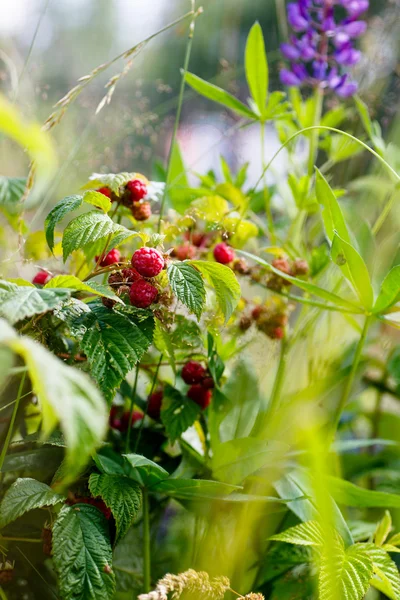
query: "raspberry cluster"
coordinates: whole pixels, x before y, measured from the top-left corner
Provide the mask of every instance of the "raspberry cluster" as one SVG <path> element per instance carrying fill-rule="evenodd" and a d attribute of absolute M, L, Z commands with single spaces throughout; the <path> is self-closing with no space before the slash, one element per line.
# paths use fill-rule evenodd
<path fill-rule="evenodd" d="M 191 387 L 189 389 L 186 396 L 199 405 L 202 410 L 205 410 L 211 402 L 212 394 L 211 390 L 214 386 L 214 380 L 210 375 L 209 371 L 198 362 L 194 361 L 188 361 L 184 366 L 181 372 L 181 376 L 184 382 Z"/>
<path fill-rule="evenodd" d="M 148 190 L 147 183 L 142 179 L 136 178 L 127 182 L 120 197 L 113 193 L 109 188 L 105 187 L 100 188 L 96 190 L 111 199 L 111 201 L 120 203 L 130 209 L 135 220 L 140 221 L 148 220 L 152 216 L 151 205 L 145 199 L 148 194 Z"/>

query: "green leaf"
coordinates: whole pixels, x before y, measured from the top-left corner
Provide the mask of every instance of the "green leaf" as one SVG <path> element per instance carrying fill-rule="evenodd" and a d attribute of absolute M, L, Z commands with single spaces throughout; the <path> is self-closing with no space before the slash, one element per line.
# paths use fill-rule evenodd
<path fill-rule="evenodd" d="M 88 204 L 96 206 L 98 208 L 102 209 L 104 213 L 108 213 L 112 205 L 111 201 L 108 197 L 101 193 L 96 191 L 87 191 L 83 196 L 83 201 Z"/>
<path fill-rule="evenodd" d="M 219 306 L 225 318 L 226 323 L 236 308 L 241 296 L 241 291 L 239 283 L 232 270 L 226 266 L 215 262 L 207 261 L 192 260 L 187 263 L 192 265 L 204 275 L 214 289 Z"/>
<path fill-rule="evenodd" d="M 118 233 L 127 231 L 125 228 L 113 222 L 108 215 L 95 211 L 91 211 L 78 216 L 69 223 L 65 229 L 62 242 L 64 263 L 73 251 L 87 246 L 99 240 Z"/>
<path fill-rule="evenodd" d="M 269 538 L 270 540 L 305 546 L 311 546 L 322 547 L 324 542 L 321 527 L 318 521 L 308 521 L 290 528 L 279 534 L 274 535 Z"/>
<path fill-rule="evenodd" d="M 167 434 L 172 442 L 180 438 L 183 433 L 198 419 L 200 413 L 200 409 L 198 405 L 190 399 L 184 396 L 177 390 L 168 385 L 165 387 L 161 415 L 161 419 L 166 429 Z"/>
<path fill-rule="evenodd" d="M 229 205 L 226 199 L 218 195 L 213 194 L 213 195 L 201 197 L 193 201 L 190 206 L 191 210 L 200 218 L 214 224 L 222 221 L 224 217 L 229 211 Z"/>
<path fill-rule="evenodd" d="M 44 289 L 62 288 L 85 292 L 92 295 L 109 298 L 121 303 L 122 302 L 118 296 L 112 292 L 112 290 L 107 286 L 95 283 L 90 284 L 83 282 L 77 277 L 73 275 L 57 275 L 51 279 L 44 287 Z"/>
<path fill-rule="evenodd" d="M 378 546 L 382 546 L 385 542 L 392 529 L 392 520 L 390 512 L 386 510 L 384 516 L 378 524 L 375 531 L 373 542 Z"/>
<path fill-rule="evenodd" d="M 337 503 L 362 508 L 363 507 L 399 508 L 400 508 L 400 496 L 395 494 L 365 489 L 358 486 L 346 480 L 334 477 L 328 477 L 328 483 L 330 492 Z"/>
<path fill-rule="evenodd" d="M 167 270 L 170 285 L 173 292 L 176 296 L 178 300 L 184 304 L 188 308 L 190 312 L 195 314 L 199 320 L 204 306 L 205 298 L 205 288 L 203 280 L 199 272 L 190 264 L 186 262 L 180 263 L 171 263 Z"/>
<path fill-rule="evenodd" d="M 135 454 L 127 454 L 123 456 L 124 463 L 129 466 L 129 474 L 128 476 L 138 482 L 141 486 L 152 487 L 169 476 L 168 472 L 159 465 L 143 456 Z"/>
<path fill-rule="evenodd" d="M 65 496 L 57 493 L 47 485 L 31 478 L 18 478 L 5 493 L 0 506 L 0 529 L 29 511 L 38 508 L 54 505 L 65 500 Z"/>
<path fill-rule="evenodd" d="M 57 224 L 63 219 L 66 214 L 75 210 L 81 206 L 82 202 L 82 195 L 72 195 L 74 196 L 69 196 L 61 200 L 49 213 L 45 221 L 45 230 L 47 243 L 51 251 L 54 249 L 54 231 Z"/>
<path fill-rule="evenodd" d="M 210 500 L 219 499 L 224 497 L 239 489 L 238 486 L 231 485 L 215 481 L 210 481 L 198 479 L 166 479 L 156 484 L 153 488 L 153 492 L 162 493 L 177 499 L 188 500 Z"/>
<path fill-rule="evenodd" d="M 91 473 L 89 480 L 89 490 L 94 497 L 100 496 L 106 505 L 111 511 L 115 519 L 117 534 L 115 543 L 118 543 L 125 535 L 137 517 L 142 503 L 142 494 L 140 486 L 135 482 L 127 478 L 118 475 L 114 475 Z"/>
<path fill-rule="evenodd" d="M 241 254 L 263 266 L 268 270 L 283 278 L 299 288 L 311 294 L 326 300 L 332 304 L 338 306 L 345 308 L 350 312 L 360 313 L 365 311 L 362 310 L 354 304 L 326 290 L 306 281 L 288 275 L 277 269 L 259 257 L 250 253 L 241 250 L 237 253 Z"/>
<path fill-rule="evenodd" d="M 18 205 L 25 191 L 27 181 L 26 178 L 20 178 L 0 176 L 0 206 L 12 214 L 18 213 Z"/>
<path fill-rule="evenodd" d="M 368 310 L 373 307 L 374 299 L 374 294 L 368 270 L 366 265 L 363 259 L 353 246 L 342 239 L 335 230 L 331 251 L 332 260 L 339 266 L 347 280 L 351 283 L 362 305 Z"/>
<path fill-rule="evenodd" d="M 39 289 L 35 287 L 27 286 L 19 286 L 10 282 L 0 281 L 0 316 L 6 318 L 9 322 L 13 324 L 33 315 L 45 313 L 52 310 L 62 302 L 68 299 L 70 295 L 69 290 L 57 289 Z"/>
<path fill-rule="evenodd" d="M 354 100 L 360 117 L 363 125 L 366 132 L 371 139 L 373 132 L 372 125 L 372 121 L 369 112 L 368 107 L 364 101 L 358 96 L 354 96 Z"/>
<path fill-rule="evenodd" d="M 72 507 L 66 506 L 62 508 L 53 528 L 53 562 L 59 578 L 60 595 L 63 600 L 113 600 L 115 592 L 115 578 L 112 568 L 112 550 L 109 537 L 108 524 L 104 515 L 95 507 L 85 504 L 77 504 Z"/>
<path fill-rule="evenodd" d="M 43 436 L 49 436 L 59 423 L 67 444 L 66 456 L 69 467 L 69 476 L 71 481 L 86 463 L 94 450 L 101 442 L 107 428 L 108 416 L 105 403 L 99 392 L 87 375 L 81 371 L 67 365 L 38 343 L 27 337 L 21 337 L 4 321 L 0 321 L 0 344 L 9 348 L 22 357 L 27 367 L 33 393 L 37 396 L 42 414 L 42 430 Z"/>
<path fill-rule="evenodd" d="M 86 303 L 74 298 L 71 298 L 59 306 L 54 310 L 54 314 L 57 318 L 66 323 L 69 328 L 70 335 L 78 339 L 82 338 L 86 331 L 86 327 L 84 325 L 82 317 L 85 313 L 90 313 L 90 309 Z"/>
<path fill-rule="evenodd" d="M 186 168 L 178 141 L 176 140 L 172 149 L 170 165 L 166 186 L 172 207 L 179 212 L 182 213 L 189 207 L 193 197 L 193 195 L 187 192 L 190 187 L 188 178 L 186 172 Z"/>
<path fill-rule="evenodd" d="M 400 298 L 400 265 L 397 265 L 389 272 L 382 283 L 381 288 L 373 309 L 373 313 L 382 313 L 396 303 Z"/>
<path fill-rule="evenodd" d="M 213 101 L 222 105 L 243 117 L 253 120 L 258 120 L 258 116 L 244 104 L 224 90 L 210 83 L 191 73 L 185 73 L 185 81 L 190 87 L 203 96 Z"/>
<path fill-rule="evenodd" d="M 268 92 L 269 79 L 267 58 L 263 34 L 260 24 L 256 22 L 251 29 L 247 40 L 245 52 L 245 66 L 246 78 L 253 98 L 259 110 L 262 118 L 265 110 Z"/>
<path fill-rule="evenodd" d="M 316 185 L 315 183 L 317 200 L 322 207 L 322 213 L 326 234 L 331 243 L 334 236 L 334 231 L 336 230 L 341 238 L 346 242 L 350 244 L 351 242 L 346 223 L 340 206 L 334 193 L 329 184 L 320 171 L 316 168 Z"/>
<path fill-rule="evenodd" d="M 400 577 L 398 569 L 395 562 L 390 557 L 382 548 L 378 547 L 374 544 L 364 544 L 365 550 L 372 561 L 373 565 L 373 570 L 375 574 L 371 581 L 371 585 L 385 594 L 385 595 L 392 600 L 398 600 L 400 597 Z"/>
<path fill-rule="evenodd" d="M 114 391 L 129 372 L 142 357 L 149 347 L 152 341 L 154 328 L 154 318 L 147 311 L 130 314 L 129 310 L 108 309 L 101 304 L 94 303 L 90 305 L 91 312 L 83 314 L 81 323 L 85 326 L 86 331 L 81 340 L 81 348 L 85 352 L 90 366 L 91 374 L 105 395 L 109 399 L 113 398 Z"/>

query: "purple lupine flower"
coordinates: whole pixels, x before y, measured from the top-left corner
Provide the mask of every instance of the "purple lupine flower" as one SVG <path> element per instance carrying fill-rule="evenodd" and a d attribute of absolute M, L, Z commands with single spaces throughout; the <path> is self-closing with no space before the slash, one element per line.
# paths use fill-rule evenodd
<path fill-rule="evenodd" d="M 282 69 L 280 75 L 283 84 L 289 86 L 299 86 L 303 84 L 329 89 L 342 97 L 348 97 L 355 94 L 357 90 L 357 83 L 351 79 L 345 69 L 358 63 L 361 57 L 361 52 L 354 47 L 354 40 L 365 33 L 367 23 L 359 18 L 369 8 L 369 0 L 298 0 L 288 4 L 287 10 L 289 23 L 296 35 L 292 35 L 288 43 L 282 44 L 281 49 L 283 56 L 290 61 L 290 68 Z"/>

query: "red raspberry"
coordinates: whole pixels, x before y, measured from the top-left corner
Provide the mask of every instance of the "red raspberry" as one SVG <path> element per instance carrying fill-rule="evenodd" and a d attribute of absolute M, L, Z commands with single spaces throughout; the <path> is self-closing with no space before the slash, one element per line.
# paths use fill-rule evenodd
<path fill-rule="evenodd" d="M 202 382 L 202 386 L 207 389 L 212 389 L 215 387 L 215 383 L 213 378 L 211 377 L 206 377 Z"/>
<path fill-rule="evenodd" d="M 120 252 L 118 249 L 114 248 L 105 256 L 103 258 L 100 263 L 99 263 L 101 267 L 106 267 L 116 263 L 120 262 L 121 256 Z M 100 257 L 96 255 L 95 259 L 96 263 L 97 263 Z"/>
<path fill-rule="evenodd" d="M 110 199 L 111 199 L 111 190 L 108 190 L 110 189 L 106 187 L 102 187 L 96 190 L 96 191 L 104 195 Z"/>
<path fill-rule="evenodd" d="M 266 308 L 260 304 L 253 309 L 251 314 L 253 319 L 257 321 L 262 315 L 265 311 L 266 313 Z"/>
<path fill-rule="evenodd" d="M 215 246 L 213 251 L 214 257 L 217 262 L 225 265 L 231 263 L 234 259 L 235 255 L 233 249 L 223 242 L 221 242 Z"/>
<path fill-rule="evenodd" d="M 190 387 L 187 393 L 187 397 L 194 401 L 197 405 L 201 407 L 202 410 L 206 409 L 209 405 L 211 401 L 212 392 L 208 389 L 204 388 L 201 384 L 195 384 Z"/>
<path fill-rule="evenodd" d="M 33 285 L 34 284 L 40 285 L 44 285 L 53 278 L 52 277 L 48 272 L 44 271 L 39 271 L 34 277 L 32 280 Z"/>
<path fill-rule="evenodd" d="M 138 273 L 144 277 L 151 278 L 157 276 L 161 272 L 165 265 L 165 261 L 161 253 L 154 248 L 142 247 L 133 254 L 131 262 L 133 267 L 137 270 Z"/>
<path fill-rule="evenodd" d="M 132 305 L 138 308 L 146 308 L 155 302 L 158 296 L 158 290 L 150 283 L 144 280 L 140 280 L 135 282 L 131 285 L 130 292 L 130 301 Z"/>
<path fill-rule="evenodd" d="M 147 186 L 142 180 L 138 179 L 130 180 L 126 185 L 127 189 L 131 192 L 131 196 L 132 202 L 137 202 L 143 199 L 147 194 Z"/>
<path fill-rule="evenodd" d="M 196 250 L 194 246 L 188 243 L 186 243 L 182 245 L 175 248 L 174 249 L 174 253 L 173 253 L 176 258 L 181 261 L 194 258 L 195 254 L 196 254 Z"/>
<path fill-rule="evenodd" d="M 133 268 L 131 269 L 124 269 L 122 270 L 122 274 L 123 280 L 127 282 L 128 283 L 132 283 L 142 278 L 140 274 L 134 269 Z"/>
<path fill-rule="evenodd" d="M 131 411 L 125 411 L 122 416 L 121 419 L 121 425 L 119 431 L 124 432 L 128 430 L 129 426 L 129 422 L 131 423 L 131 427 L 137 422 L 143 419 L 144 415 L 140 412 L 135 410 L 132 414 L 132 418 L 130 412 Z"/>
<path fill-rule="evenodd" d="M 206 377 L 207 373 L 206 369 L 198 362 L 194 361 L 188 361 L 184 366 L 181 373 L 182 378 L 186 384 L 190 385 L 194 384 L 201 383 L 204 378 Z"/>
<path fill-rule="evenodd" d="M 199 232 L 197 232 L 187 231 L 184 236 L 186 240 L 190 241 L 194 246 L 198 247 L 202 247 L 206 246 L 207 242 L 207 235 L 203 233 Z"/>
<path fill-rule="evenodd" d="M 163 397 L 163 391 L 159 390 L 151 394 L 148 398 L 147 413 L 152 419 L 156 420 L 160 420 L 161 409 Z"/>
<path fill-rule="evenodd" d="M 285 258 L 276 258 L 271 263 L 273 267 L 281 271 L 286 274 L 290 274 L 291 269 L 288 260 Z"/>
<path fill-rule="evenodd" d="M 141 203 L 137 203 L 133 205 L 132 210 L 132 214 L 134 218 L 138 221 L 143 221 L 147 220 L 151 217 L 152 213 L 150 203 L 148 202 L 143 202 Z"/>

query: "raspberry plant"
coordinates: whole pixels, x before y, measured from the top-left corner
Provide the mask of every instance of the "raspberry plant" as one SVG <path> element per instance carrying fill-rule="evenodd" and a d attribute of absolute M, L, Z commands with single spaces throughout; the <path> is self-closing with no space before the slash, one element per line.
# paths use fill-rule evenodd
<path fill-rule="evenodd" d="M 288 20 L 296 35 L 281 50 L 291 64 L 280 75 L 289 92 L 269 91 L 269 70 L 262 29 L 257 22 L 248 33 L 244 63 L 250 98 L 247 104 L 188 70 L 196 20 L 202 13 L 192 0 L 192 10 L 181 18 L 191 20 L 174 131 L 163 181 L 154 181 L 137 171 L 92 174 L 82 188 L 59 200 L 46 216 L 43 232 L 30 234 L 26 212 L 40 200 L 54 164 L 51 135 L 23 122 L 13 106 L 0 97 L 0 127 L 29 151 L 33 165 L 28 179 L 0 177 L 0 203 L 10 235 L 18 237 L 21 262 L 4 261 L 4 277 L 0 282 L 1 419 L 0 598 L 82 600 L 204 598 L 360 600 L 375 591 L 392 600 L 400 599 L 400 577 L 395 559 L 400 547 L 398 477 L 398 410 L 400 367 L 398 340 L 393 333 L 399 327 L 400 273 L 397 231 L 390 237 L 399 182 L 393 146 L 387 146 L 365 103 L 355 95 L 356 85 L 346 69 L 361 57 L 353 42 L 367 27 L 360 17 L 368 8 L 367 0 L 301 0 L 288 6 Z M 197 175 L 197 184 L 191 184 L 177 137 L 185 85 L 234 114 L 241 128 L 253 122 L 260 130 L 262 170 L 256 186 L 248 185 L 247 164 L 234 172 L 221 157 L 222 181 L 213 171 Z M 359 204 L 351 207 L 347 193 L 363 185 L 356 179 L 336 188 L 336 166 L 363 151 L 376 160 L 380 184 L 390 191 L 385 204 L 363 214 Z M 115 60 L 92 71 L 60 101 L 46 123 L 47 130 L 57 125 L 84 87 Z M 290 165 L 284 187 L 269 185 L 265 177 L 282 151 Z M 264 154 L 266 126 L 276 130 L 282 145 L 267 164 Z M 109 102 L 119 79 L 131 67 L 128 61 L 123 72 L 112 78 L 98 112 Z M 117 58 L 131 61 L 154 35 Z M 40 253 L 30 238 L 48 244 Z M 351 131 L 362 125 L 364 132 L 359 139 Z M 342 99 L 331 109 L 334 93 Z M 299 158 L 304 141 L 308 152 Z"/>

